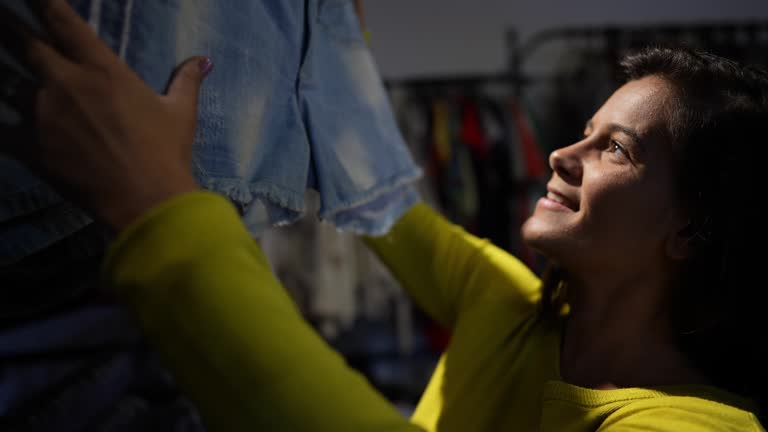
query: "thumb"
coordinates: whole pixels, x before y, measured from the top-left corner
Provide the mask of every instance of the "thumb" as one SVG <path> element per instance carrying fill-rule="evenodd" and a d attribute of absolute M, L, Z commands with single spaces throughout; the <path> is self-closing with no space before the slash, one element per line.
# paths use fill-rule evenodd
<path fill-rule="evenodd" d="M 187 60 L 183 63 L 175 70 L 167 91 L 167 99 L 173 104 L 182 109 L 184 113 L 189 113 L 194 116 L 196 112 L 199 90 L 203 80 L 213 70 L 213 64 L 209 57 L 194 57 Z"/>

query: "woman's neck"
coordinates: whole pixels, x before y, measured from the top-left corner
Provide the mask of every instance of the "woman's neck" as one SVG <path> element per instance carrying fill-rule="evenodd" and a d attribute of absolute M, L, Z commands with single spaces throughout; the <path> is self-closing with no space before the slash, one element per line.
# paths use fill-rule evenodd
<path fill-rule="evenodd" d="M 669 287 L 662 279 L 653 280 L 647 273 L 630 278 L 593 280 L 588 284 L 574 280 L 569 283 L 568 296 L 570 313 L 565 323 L 561 346 L 561 374 L 564 380 L 573 384 L 589 388 L 606 389 L 624 387 L 642 387 L 679 384 L 703 384 L 707 381 L 696 371 L 678 348 L 666 308 L 664 290 Z"/>

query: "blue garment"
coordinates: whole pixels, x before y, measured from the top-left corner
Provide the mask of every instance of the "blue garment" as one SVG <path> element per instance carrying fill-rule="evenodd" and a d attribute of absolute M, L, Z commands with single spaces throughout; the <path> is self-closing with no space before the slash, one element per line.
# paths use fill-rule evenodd
<path fill-rule="evenodd" d="M 338 228 L 371 235 L 384 234 L 396 219 L 418 199 L 410 184 L 420 176 L 399 132 L 386 94 L 359 26 L 351 0 L 234 1 L 144 1 L 70 0 L 90 21 L 104 41 L 157 92 L 164 92 L 172 68 L 191 55 L 209 55 L 216 64 L 216 71 L 207 78 L 200 97 L 198 132 L 193 151 L 193 171 L 202 187 L 224 194 L 237 203 L 251 232 L 258 235 L 265 227 L 292 223 L 304 213 L 304 194 L 308 186 L 318 190 L 321 202 L 320 217 L 335 224 Z M 13 161 L 0 158 L 0 223 L 62 202 L 52 190 Z M 0 264 L 7 263 L 48 246 L 91 222 L 84 213 L 52 216 L 48 235 L 31 235 L 21 228 L 3 230 Z M 9 4 L 20 9 L 18 0 Z"/>
<path fill-rule="evenodd" d="M 399 216 L 417 201 L 417 194 L 409 185 L 420 175 L 397 127 L 387 95 L 383 87 L 374 62 L 366 46 L 352 2 L 345 0 L 308 1 L 309 41 L 299 80 L 299 99 L 302 104 L 305 125 L 309 138 L 316 181 L 321 200 L 320 217 L 333 223 L 340 228 L 363 234 L 378 235 L 384 234 Z"/>
<path fill-rule="evenodd" d="M 171 378 L 151 352 L 142 345 L 141 337 L 129 314 L 116 306 L 93 305 L 78 311 L 53 316 L 0 332 L 0 362 L 2 369 L 0 376 L 0 430 L 7 431 L 61 432 L 98 431 L 178 431 L 203 432 L 204 428 L 195 408 L 176 390 Z"/>

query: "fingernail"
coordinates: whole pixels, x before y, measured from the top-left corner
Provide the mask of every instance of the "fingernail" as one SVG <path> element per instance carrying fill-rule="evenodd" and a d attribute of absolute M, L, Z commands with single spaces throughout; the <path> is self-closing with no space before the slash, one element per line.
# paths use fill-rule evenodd
<path fill-rule="evenodd" d="M 202 59 L 199 63 L 200 70 L 203 75 L 203 76 L 207 76 L 212 70 L 214 66 L 213 62 L 210 58 L 206 57 L 206 58 Z"/>

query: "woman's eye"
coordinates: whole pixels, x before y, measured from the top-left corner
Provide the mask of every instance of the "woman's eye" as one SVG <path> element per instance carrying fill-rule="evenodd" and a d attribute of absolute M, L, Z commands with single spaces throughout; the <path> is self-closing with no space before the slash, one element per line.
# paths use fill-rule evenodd
<path fill-rule="evenodd" d="M 609 151 L 612 152 L 621 152 L 624 156 L 628 156 L 627 152 L 621 144 L 614 140 L 611 140 L 609 146 Z"/>

